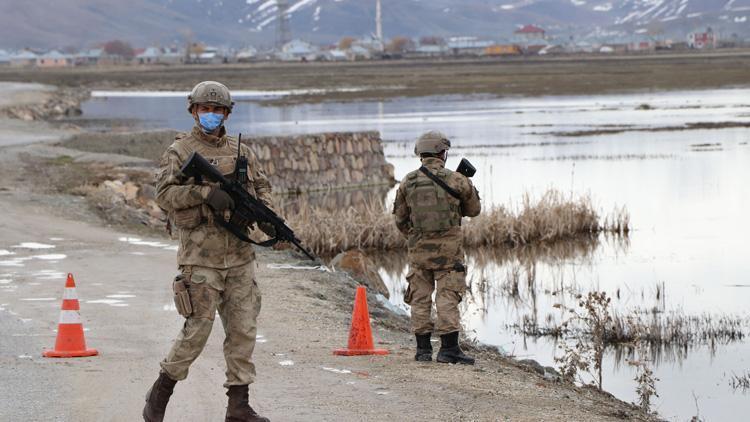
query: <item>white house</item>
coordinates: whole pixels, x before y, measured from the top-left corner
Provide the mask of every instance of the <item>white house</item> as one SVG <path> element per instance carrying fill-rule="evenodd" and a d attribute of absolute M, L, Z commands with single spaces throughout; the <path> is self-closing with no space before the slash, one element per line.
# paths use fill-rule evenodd
<path fill-rule="evenodd" d="M 452 37 L 447 40 L 447 49 L 455 55 L 462 55 L 466 54 L 471 55 L 482 55 L 488 47 L 492 46 L 494 42 L 486 40 L 481 40 L 476 37 L 463 36 L 461 37 Z"/>
<path fill-rule="evenodd" d="M 306 61 L 315 60 L 318 52 L 317 48 L 312 45 L 311 44 L 301 40 L 295 39 L 283 45 L 280 53 L 278 55 L 278 59 L 286 61 Z"/>
<path fill-rule="evenodd" d="M 698 31 L 690 33 L 687 38 L 688 45 L 690 48 L 699 49 L 716 48 L 719 38 L 717 34 L 709 27 L 705 32 L 698 32 Z"/>
<path fill-rule="evenodd" d="M 7 51 L 3 50 L 0 49 L 0 66 L 5 66 L 10 65 L 10 55 Z"/>
<path fill-rule="evenodd" d="M 343 50 L 339 49 L 335 49 L 325 52 L 325 56 L 326 60 L 333 61 L 344 61 L 348 60 L 347 52 Z"/>
<path fill-rule="evenodd" d="M 10 56 L 9 61 L 11 66 L 16 67 L 30 67 L 36 65 L 36 61 L 39 55 L 27 50 L 22 51 Z"/>
<path fill-rule="evenodd" d="M 74 64 L 72 56 L 63 54 L 58 51 L 54 50 L 49 52 L 42 55 L 37 56 L 36 61 L 36 66 L 45 68 L 50 67 L 64 67 L 71 66 Z"/>
<path fill-rule="evenodd" d="M 163 54 L 160 48 L 154 47 L 148 47 L 141 53 L 135 56 L 135 58 L 139 64 L 148 64 L 159 63 Z"/>
<path fill-rule="evenodd" d="M 238 51 L 235 57 L 238 62 L 249 62 L 257 59 L 258 53 L 257 49 L 251 46 L 248 46 Z"/>

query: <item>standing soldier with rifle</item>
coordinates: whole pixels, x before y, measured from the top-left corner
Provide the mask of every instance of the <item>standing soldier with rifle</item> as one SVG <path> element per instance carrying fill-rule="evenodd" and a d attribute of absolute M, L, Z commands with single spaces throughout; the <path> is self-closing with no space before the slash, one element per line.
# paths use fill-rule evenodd
<path fill-rule="evenodd" d="M 162 421 L 168 401 L 177 382 L 187 377 L 189 367 L 202 351 L 209 337 L 217 310 L 221 319 L 225 333 L 224 349 L 228 403 L 225 422 L 269 421 L 256 413 L 249 404 L 248 386 L 255 379 L 255 367 L 251 360 L 256 341 L 256 320 L 261 308 L 261 295 L 255 279 L 255 254 L 251 245 L 217 223 L 235 209 L 235 199 L 217 183 L 186 175 L 181 168 L 193 154 L 202 156 L 223 175 L 266 206 L 270 206 L 271 186 L 250 149 L 227 135 L 223 124 L 228 118 L 234 105 L 227 87 L 217 82 L 205 81 L 195 86 L 188 97 L 188 111 L 196 122 L 190 133 L 180 134 L 162 156 L 157 177 L 157 203 L 168 213 L 171 224 L 176 227 L 179 235 L 178 265 L 181 273 L 173 282 L 177 311 L 187 319 L 171 350 L 162 362 L 159 376 L 147 394 L 143 415 L 145 422 Z M 276 236 L 274 225 L 258 221 L 258 227 L 272 237 Z M 253 222 L 244 220 L 245 226 L 240 229 L 246 234 Z"/>
<path fill-rule="evenodd" d="M 421 136 L 416 140 L 415 153 L 421 158 L 422 166 L 404 177 L 397 192 L 393 211 L 397 227 L 408 239 L 408 252 L 409 272 L 407 276 L 408 287 L 403 301 L 411 306 L 411 323 L 417 344 L 415 361 L 432 361 L 431 333 L 435 332 L 441 336 L 441 347 L 437 356 L 437 362 L 449 363 L 474 364 L 475 359 L 464 354 L 458 343 L 460 327 L 460 312 L 458 307 L 466 290 L 466 270 L 460 225 L 463 216 L 474 217 L 481 212 L 480 198 L 469 178 L 476 170 L 464 159 L 456 172 L 445 169 L 445 163 L 451 143 L 442 133 L 430 131 Z M 436 289 L 435 300 L 437 319 L 435 324 L 431 320 L 432 294 Z"/>

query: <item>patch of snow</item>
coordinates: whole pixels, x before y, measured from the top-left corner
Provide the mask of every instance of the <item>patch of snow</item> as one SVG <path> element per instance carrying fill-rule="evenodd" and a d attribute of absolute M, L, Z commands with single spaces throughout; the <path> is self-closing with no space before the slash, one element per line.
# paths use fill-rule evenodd
<path fill-rule="evenodd" d="M 295 363 L 291 360 L 283 360 L 285 361 L 281 361 L 278 363 L 282 366 L 293 366 L 294 364 Z"/>
<path fill-rule="evenodd" d="M 514 5 L 510 4 L 504 4 L 506 5 L 502 5 L 499 7 L 503 10 L 512 10 L 516 7 Z"/>
<path fill-rule="evenodd" d="M 584 0 L 571 0 L 571 3 L 575 6 L 584 6 L 586 3 L 586 1 Z"/>
<path fill-rule="evenodd" d="M 323 370 L 339 374 L 350 374 L 353 372 L 352 371 L 345 369 L 339 369 L 327 367 L 322 367 Z"/>
<path fill-rule="evenodd" d="M 21 244 L 12 246 L 13 248 L 34 249 L 48 249 L 55 248 L 55 246 L 53 245 L 46 244 L 34 242 L 22 242 Z"/>
<path fill-rule="evenodd" d="M 16 255 L 15 254 L 15 253 L 8 250 L 2 249 L 0 249 L 0 256 Z"/>
<path fill-rule="evenodd" d="M 98 299 L 96 300 L 90 300 L 85 302 L 85 303 L 90 304 L 101 304 L 114 305 L 122 303 L 122 301 L 121 300 L 111 299 Z"/>
<path fill-rule="evenodd" d="M 38 280 L 46 280 L 65 279 L 68 274 L 54 270 L 42 270 L 31 274 Z"/>
<path fill-rule="evenodd" d="M 734 18 L 734 22 L 737 23 L 743 23 L 747 22 L 747 16 L 742 16 L 740 17 L 738 16 Z"/>
<path fill-rule="evenodd" d="M 23 267 L 24 265 L 23 263 L 24 259 L 16 258 L 17 259 L 5 260 L 0 260 L 0 266 L 5 267 Z"/>
<path fill-rule="evenodd" d="M 277 0 L 267 0 L 267 1 L 260 5 L 257 9 L 258 11 L 262 11 L 266 9 L 271 8 L 276 9 L 277 4 Z"/>
<path fill-rule="evenodd" d="M 288 9 L 288 13 L 293 13 L 300 9 L 310 5 L 314 4 L 318 1 L 316 0 L 301 0 L 296 3 L 290 7 Z"/>
<path fill-rule="evenodd" d="M 116 299 L 123 298 L 133 298 L 137 296 L 130 294 L 114 294 L 112 295 L 107 295 L 106 298 L 112 298 Z"/>
<path fill-rule="evenodd" d="M 35 259 L 46 260 L 61 260 L 66 258 L 67 256 L 64 254 L 47 254 L 43 255 L 36 255 L 31 257 Z"/>
<path fill-rule="evenodd" d="M 608 12 L 612 10 L 613 6 L 611 3 L 606 3 L 604 4 L 598 5 L 593 8 L 594 11 L 603 12 Z"/>

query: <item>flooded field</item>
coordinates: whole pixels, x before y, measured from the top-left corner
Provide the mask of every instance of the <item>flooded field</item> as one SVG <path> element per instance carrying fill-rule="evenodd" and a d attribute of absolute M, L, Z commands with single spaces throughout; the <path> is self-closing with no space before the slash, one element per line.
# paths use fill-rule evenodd
<path fill-rule="evenodd" d="M 385 102 L 327 103 L 270 108 L 257 102 L 285 93 L 248 92 L 241 96 L 228 124 L 232 131 L 250 135 L 282 134 L 333 131 L 378 130 L 386 142 L 386 159 L 395 165 L 397 179 L 419 165 L 412 152 L 414 138 L 426 130 L 437 129 L 446 132 L 454 142 L 447 165 L 454 168 L 464 156 L 479 169 L 474 179 L 485 204 L 518 205 L 527 193 L 537 198 L 551 187 L 575 197 L 589 195 L 602 216 L 624 207 L 629 211 L 632 230 L 627 238 L 607 236 L 510 251 L 471 251 L 469 255 L 471 290 L 464 302 L 464 324 L 470 337 L 500 347 L 507 353 L 553 366 L 559 339 L 526 334 L 558 325 L 564 316 L 556 304 L 574 305 L 576 295 L 598 290 L 613 298 L 612 309 L 620 316 L 639 315 L 645 320 L 692 321 L 694 332 L 713 326 L 717 333 L 726 324 L 746 335 L 750 326 L 750 263 L 747 244 L 750 233 L 746 220 L 750 206 L 750 129 L 750 90 L 724 90 L 579 97 L 505 98 L 455 96 L 396 99 Z M 657 393 L 654 409 L 670 420 L 686 420 L 697 413 L 708 420 L 731 420 L 750 410 L 747 392 L 732 387 L 733 376 L 745 374 L 750 367 L 750 347 L 742 336 L 696 336 L 689 340 L 653 350 Z M 142 93 L 137 96 L 97 96 L 85 104 L 81 123 L 95 129 L 173 128 L 188 129 L 193 122 L 185 112 L 184 97 L 173 95 L 148 96 Z M 608 348 L 604 358 L 603 388 L 628 401 L 636 401 L 634 369 L 625 363 L 626 350 Z M 402 257 L 379 257 L 394 305 L 407 309 L 402 300 L 406 270 Z"/>

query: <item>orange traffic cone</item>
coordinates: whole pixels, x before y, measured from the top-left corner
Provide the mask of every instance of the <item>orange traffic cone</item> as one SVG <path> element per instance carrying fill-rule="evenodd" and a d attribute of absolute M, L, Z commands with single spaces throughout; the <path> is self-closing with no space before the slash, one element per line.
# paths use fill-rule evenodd
<path fill-rule="evenodd" d="M 363 286 L 359 286 L 356 292 L 350 332 L 347 349 L 337 349 L 333 351 L 334 355 L 347 356 L 370 355 L 386 355 L 390 352 L 384 349 L 375 349 L 371 329 L 366 293 L 366 288 Z"/>
<path fill-rule="evenodd" d="M 58 327 L 58 333 L 54 350 L 48 350 L 43 352 L 44 357 L 66 358 L 75 357 L 85 357 L 99 355 L 96 349 L 86 349 L 83 327 L 79 312 L 79 303 L 72 274 L 68 273 L 66 281 Z"/>

